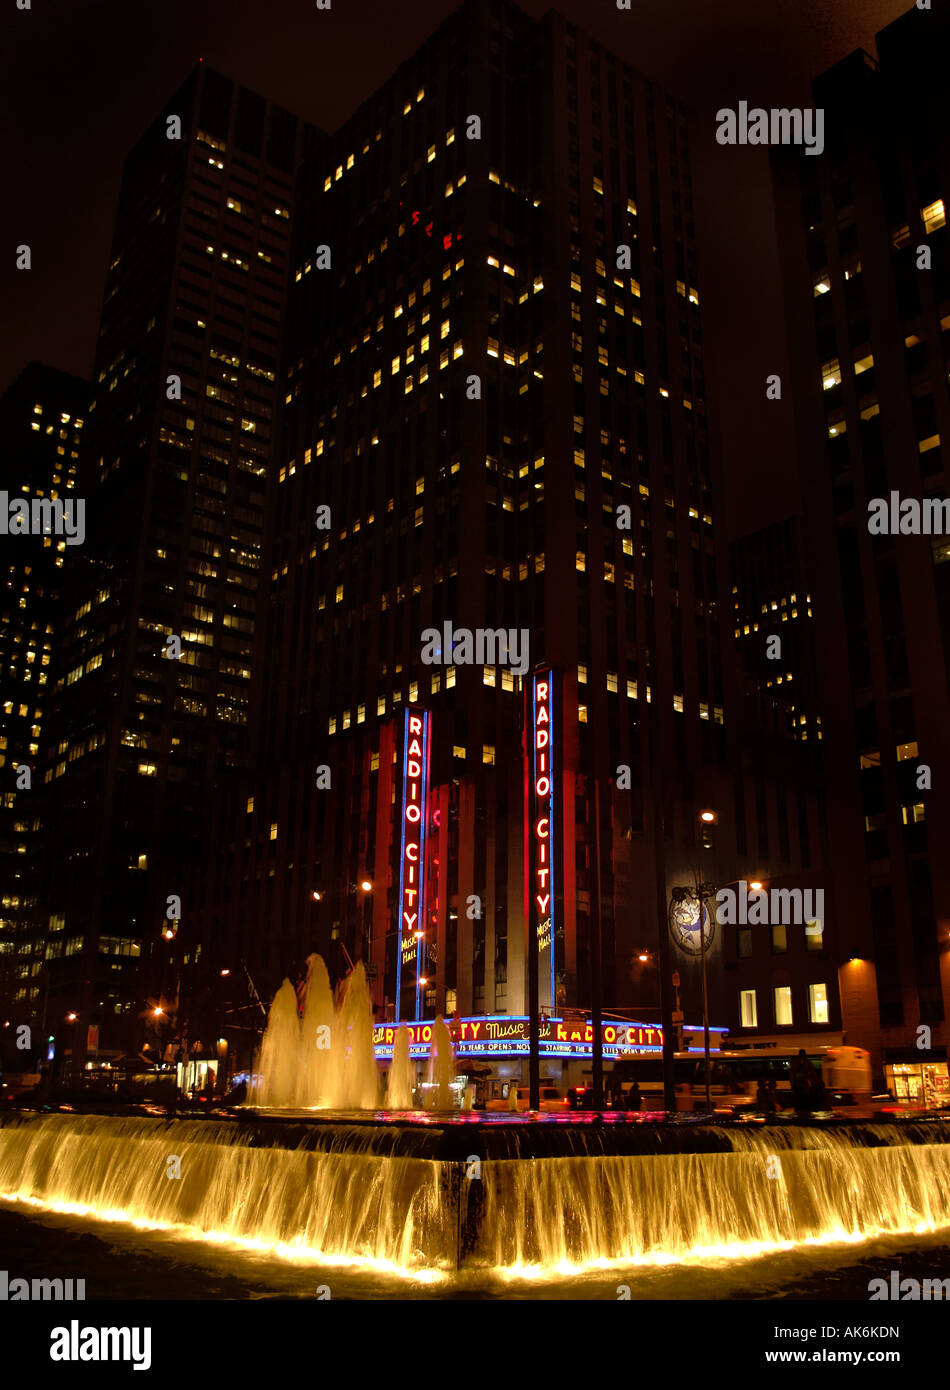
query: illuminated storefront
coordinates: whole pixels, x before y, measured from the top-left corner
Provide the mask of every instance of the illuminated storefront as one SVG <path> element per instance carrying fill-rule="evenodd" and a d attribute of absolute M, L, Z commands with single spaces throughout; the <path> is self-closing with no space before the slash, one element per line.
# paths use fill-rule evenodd
<path fill-rule="evenodd" d="M 895 1099 L 903 1105 L 932 1108 L 950 1106 L 950 1078 L 946 1056 L 936 1057 L 931 1053 L 926 1059 L 908 1049 L 888 1051 L 884 1063 L 885 1085 Z"/>
<path fill-rule="evenodd" d="M 465 1059 L 514 1061 L 527 1060 L 529 1048 L 528 1016 L 490 1016 L 447 1019 L 458 1069 L 462 1068 Z M 541 1019 L 539 1048 L 542 1061 L 555 1059 L 561 1063 L 591 1061 L 593 1053 L 593 1027 L 590 1021 L 547 1017 Z M 603 1055 L 608 1062 L 621 1058 L 662 1054 L 663 1031 L 658 1025 L 634 1021 L 609 1021 L 602 1025 Z M 400 1029 L 408 1030 L 410 1058 L 420 1062 L 429 1059 L 435 1020 L 411 1023 L 379 1024 L 374 1026 L 374 1049 L 377 1061 L 385 1063 L 392 1059 L 396 1037 Z M 701 1055 L 703 1038 L 701 1026 L 688 1026 L 684 1029 L 686 1049 Z M 719 1052 L 724 1027 L 710 1027 L 711 1053 Z"/>

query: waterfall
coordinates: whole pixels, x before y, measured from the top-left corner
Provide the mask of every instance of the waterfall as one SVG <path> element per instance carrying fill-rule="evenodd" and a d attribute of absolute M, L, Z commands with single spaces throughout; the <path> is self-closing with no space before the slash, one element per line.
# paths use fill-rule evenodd
<path fill-rule="evenodd" d="M 69 1113 L 0 1115 L 0 1197 L 55 1210 L 164 1228 L 188 1237 L 235 1243 L 285 1256 L 372 1266 L 415 1276 L 472 1267 L 534 1277 L 596 1266 L 746 1257 L 810 1243 L 866 1240 L 884 1234 L 919 1234 L 950 1226 L 950 1122 L 735 1127 L 618 1125 L 613 1132 L 575 1125 L 460 1124 L 302 1123 L 250 1116 L 246 1119 L 127 1117 Z"/>

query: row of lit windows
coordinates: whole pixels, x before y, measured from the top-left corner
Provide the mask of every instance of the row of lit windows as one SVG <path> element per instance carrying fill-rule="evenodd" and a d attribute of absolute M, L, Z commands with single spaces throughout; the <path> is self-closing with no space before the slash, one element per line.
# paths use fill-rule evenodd
<path fill-rule="evenodd" d="M 808 985 L 808 1021 L 812 1024 L 826 1024 L 830 1021 L 827 984 L 820 983 Z M 777 986 L 772 990 L 774 1023 L 778 1027 L 791 1027 L 794 1023 L 794 1016 L 791 986 Z M 755 1029 L 758 1025 L 756 989 L 739 990 L 740 1027 Z"/>
<path fill-rule="evenodd" d="M 823 364 L 821 368 L 822 387 L 825 391 L 841 384 L 842 377 L 839 361 L 835 358 Z M 869 354 L 853 362 L 853 371 L 856 376 L 874 367 L 873 355 Z"/>
<path fill-rule="evenodd" d="M 74 429 L 81 429 L 83 425 L 83 419 L 78 417 L 73 418 L 69 413 L 64 412 L 60 412 L 60 424 L 68 424 L 72 421 Z M 44 411 L 43 407 L 41 403 L 35 403 L 33 409 L 33 413 L 42 417 Z M 65 431 L 61 431 L 60 437 L 65 437 Z M 47 426 L 47 433 L 51 430 L 53 426 Z"/>
<path fill-rule="evenodd" d="M 919 756 L 918 742 L 915 740 L 895 745 L 896 761 L 904 761 L 915 759 Z M 880 750 L 874 749 L 861 754 L 859 758 L 859 768 L 863 770 L 881 767 Z"/>
<path fill-rule="evenodd" d="M 324 191 L 329 191 L 333 182 L 338 181 L 343 177 L 344 172 L 355 167 L 356 157 L 354 153 L 350 153 L 344 162 L 338 165 L 333 174 L 326 176 L 324 183 Z M 409 114 L 414 104 L 418 104 L 424 99 L 425 93 L 424 88 L 419 88 L 414 103 L 408 100 L 404 107 L 403 115 Z M 454 131 L 450 130 L 447 134 L 445 143 L 449 146 L 454 140 Z M 368 154 L 371 143 L 368 139 L 362 147 L 362 154 Z M 375 143 L 382 140 L 382 130 L 377 130 L 375 137 Z"/>
<path fill-rule="evenodd" d="M 483 685 L 497 687 L 509 692 L 520 693 L 522 686 L 522 678 L 506 668 L 487 666 L 483 668 Z M 430 694 L 437 694 L 443 689 L 448 690 L 455 687 L 457 672 L 455 666 L 447 666 L 444 671 L 433 673 L 429 679 Z M 332 735 L 351 727 L 353 720 L 351 710 L 344 710 L 339 720 L 334 715 L 329 718 L 328 733 Z M 408 702 L 415 705 L 420 699 L 420 682 L 412 681 L 409 686 Z M 359 703 L 355 712 L 355 723 L 359 725 L 365 723 L 367 715 L 367 706 Z M 387 710 L 387 696 L 380 696 L 377 700 L 376 712 L 377 718 L 385 717 Z M 392 696 L 392 707 L 402 704 L 402 692 L 396 689 Z"/>
<path fill-rule="evenodd" d="M 925 822 L 926 818 L 925 804 L 923 802 L 901 805 L 901 817 L 903 825 L 919 824 Z M 885 829 L 887 824 L 886 813 L 882 812 L 865 816 L 865 829 L 867 833 Z"/>

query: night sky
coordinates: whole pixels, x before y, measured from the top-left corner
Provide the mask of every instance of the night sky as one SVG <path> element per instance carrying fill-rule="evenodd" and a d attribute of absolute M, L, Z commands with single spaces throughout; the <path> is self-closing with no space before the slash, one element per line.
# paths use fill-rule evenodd
<path fill-rule="evenodd" d="M 32 10 L 19 11 L 7 0 L 0 29 L 6 176 L 0 390 L 32 359 L 90 377 L 123 157 L 199 58 L 328 130 L 334 130 L 456 7 L 452 0 L 332 0 L 331 11 L 320 11 L 308 0 L 32 0 Z M 873 50 L 873 34 L 912 6 L 909 0 L 633 0 L 632 11 L 617 11 L 614 0 L 564 0 L 555 7 L 608 48 L 692 106 L 700 118 L 693 164 L 709 398 L 719 405 L 730 531 L 734 534 L 780 517 L 798 506 L 788 401 L 766 402 L 765 374 L 786 368 L 766 149 L 716 146 L 715 111 L 743 100 L 764 106 L 809 106 L 809 81 L 858 46 Z M 33 270 L 16 272 L 14 246 L 26 242 L 33 248 Z M 523 0 L 522 8 L 536 19 L 552 7 L 537 0 Z"/>

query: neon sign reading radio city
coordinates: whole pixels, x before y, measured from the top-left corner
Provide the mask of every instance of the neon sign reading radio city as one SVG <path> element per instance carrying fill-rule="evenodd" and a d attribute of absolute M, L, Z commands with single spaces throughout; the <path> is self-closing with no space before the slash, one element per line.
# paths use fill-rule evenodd
<path fill-rule="evenodd" d="M 539 957 L 539 982 L 542 1003 L 552 1006 L 555 997 L 554 910 L 555 802 L 553 671 L 533 676 L 531 781 L 532 889 Z M 544 998 L 548 985 L 551 992 Z"/>
<path fill-rule="evenodd" d="M 426 712 L 407 708 L 405 715 L 403 747 L 399 881 L 400 949 L 397 956 L 396 1016 L 398 1020 L 402 997 L 403 971 L 410 972 L 415 963 L 415 1017 L 420 1019 L 421 997 L 420 977 L 423 954 L 425 911 L 425 871 L 430 742 L 430 715 Z"/>

